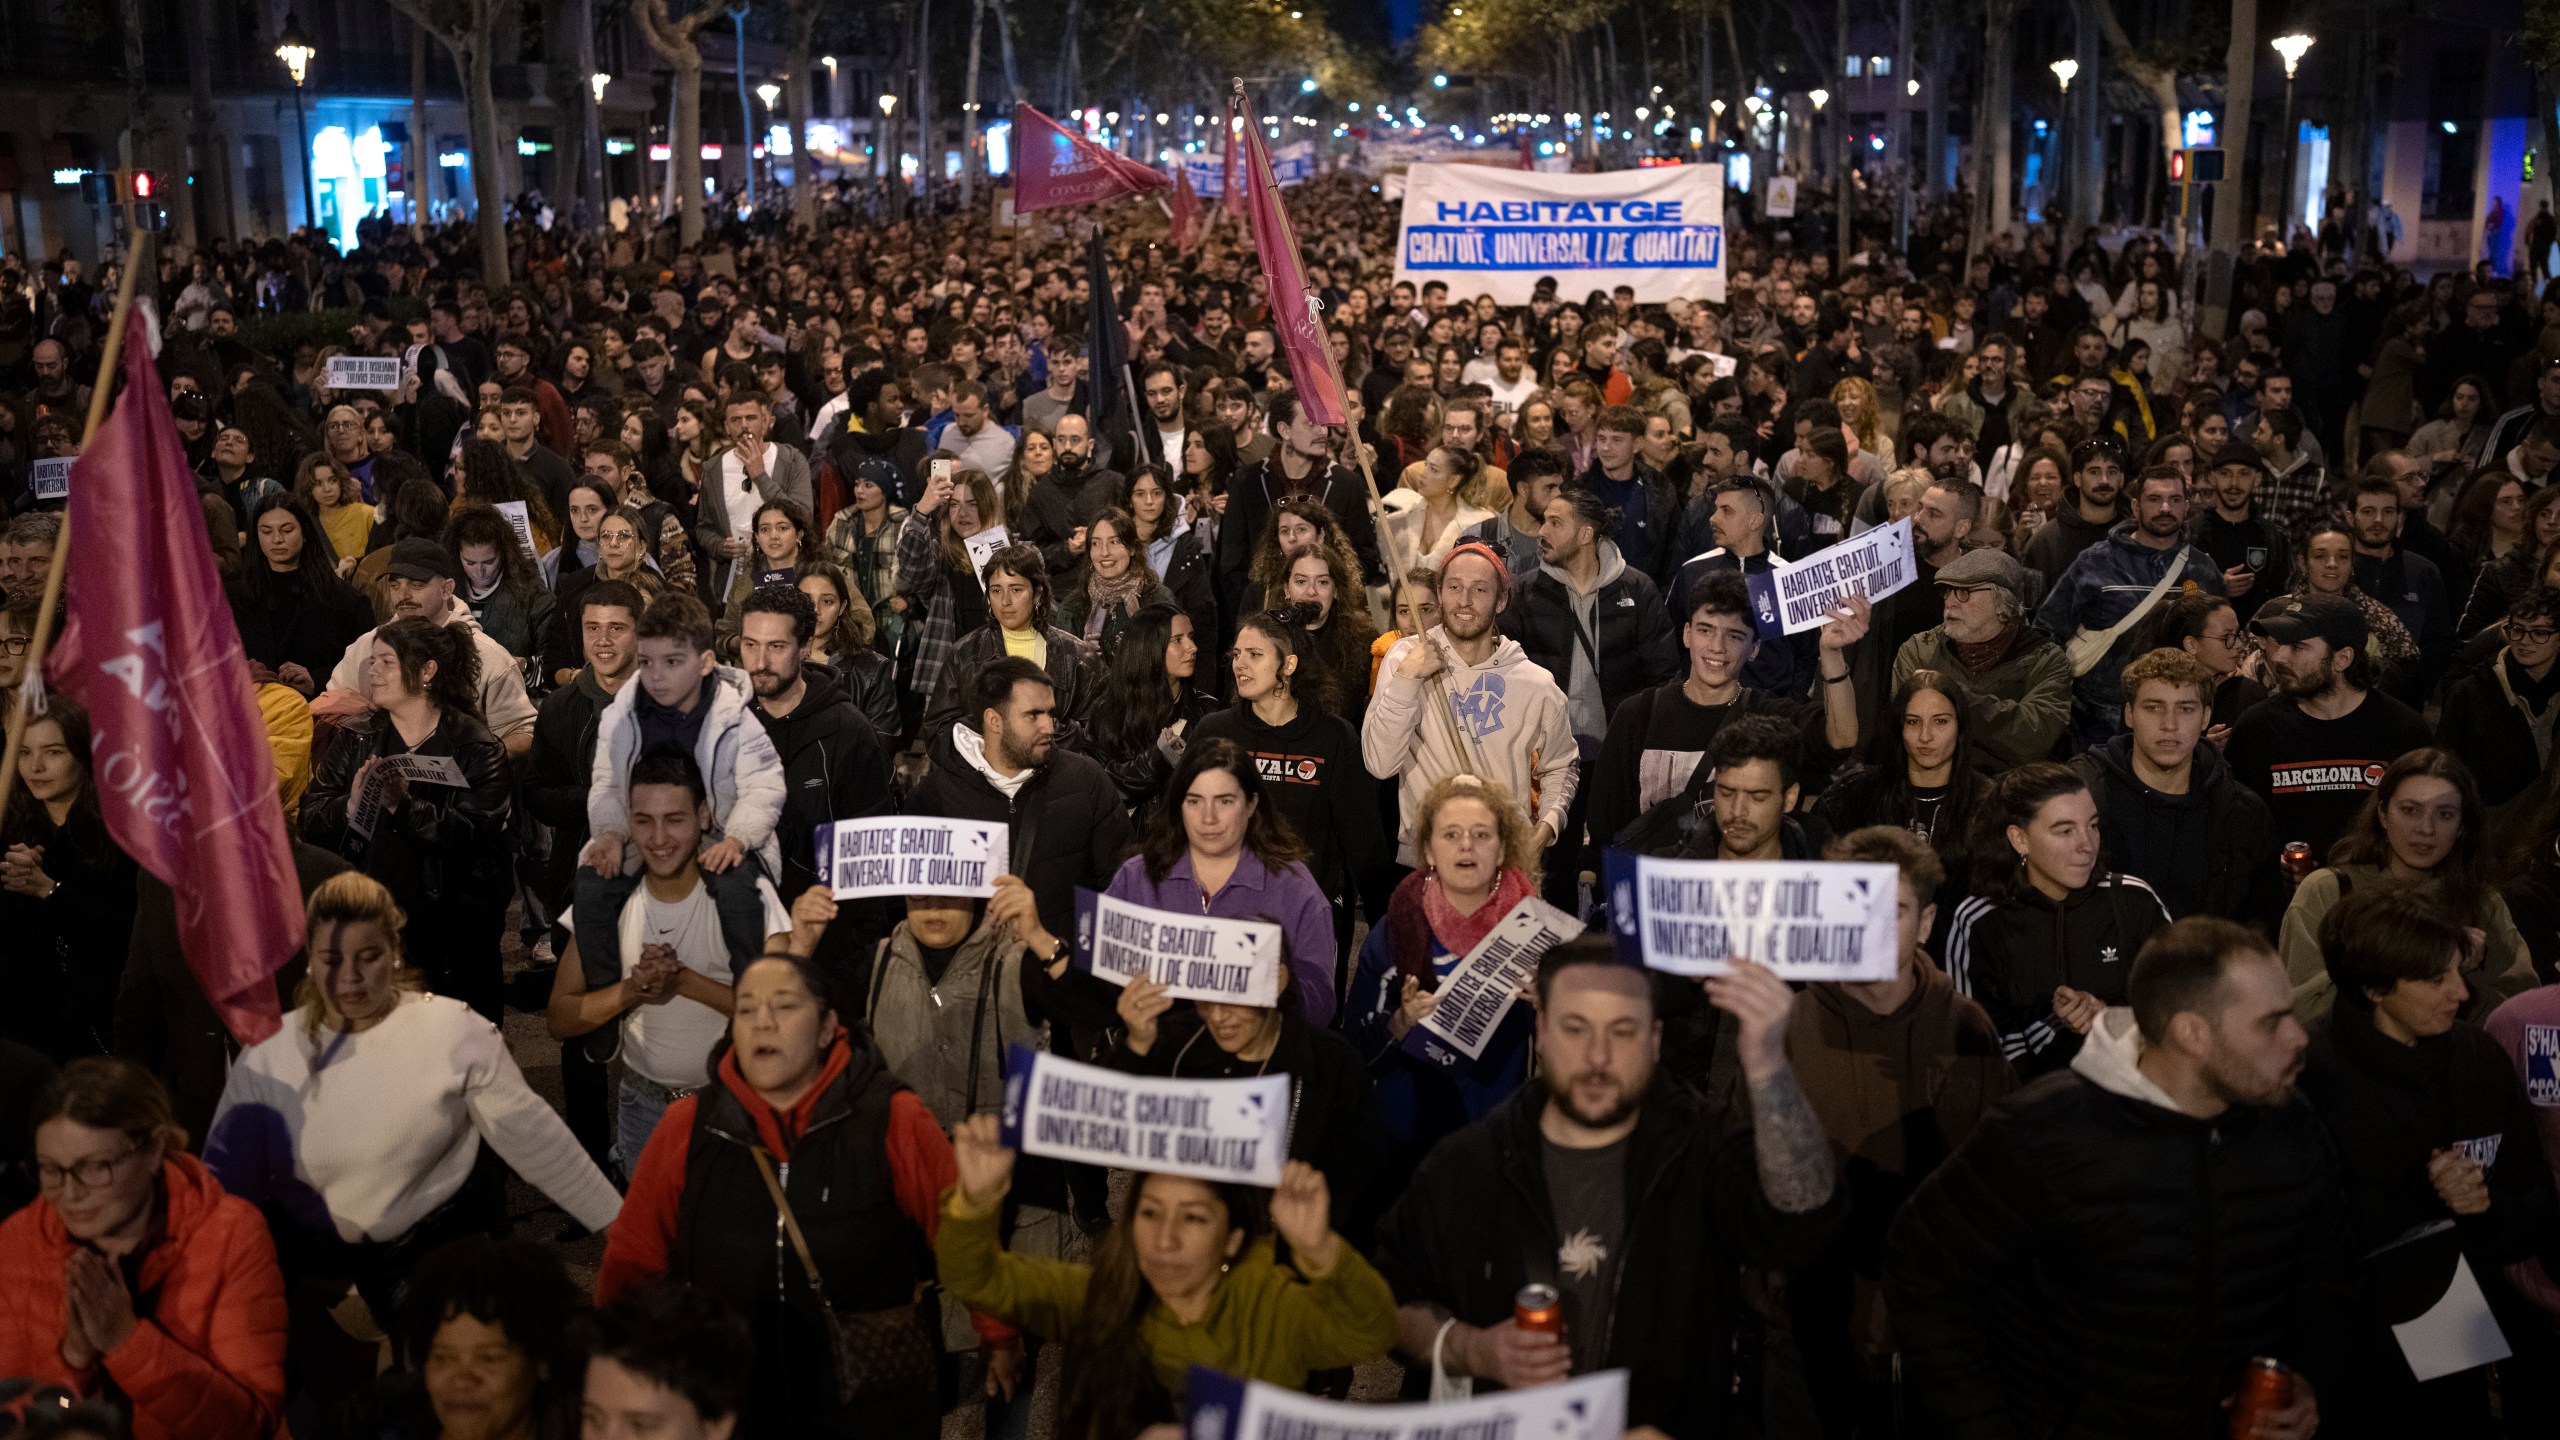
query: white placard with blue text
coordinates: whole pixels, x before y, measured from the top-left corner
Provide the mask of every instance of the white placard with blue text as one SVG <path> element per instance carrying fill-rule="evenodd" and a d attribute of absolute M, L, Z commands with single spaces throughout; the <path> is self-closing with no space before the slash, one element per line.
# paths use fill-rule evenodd
<path fill-rule="evenodd" d="M 30 462 L 29 498 L 36 501 L 68 498 L 72 470 L 77 457 L 62 456 L 38 458 Z"/>
<path fill-rule="evenodd" d="M 1445 1070 L 1480 1061 L 1517 1006 L 1520 988 L 1534 976 L 1538 959 L 1550 948 L 1582 933 L 1583 925 L 1568 913 L 1533 895 L 1522 898 L 1458 964 L 1435 992 L 1438 999 L 1431 1012 L 1405 1034 L 1402 1048 Z"/>
<path fill-rule="evenodd" d="M 820 824 L 815 831 L 814 869 L 827 879 L 835 899 L 923 894 L 986 898 L 1009 869 L 1009 828 L 1007 824 L 935 817 L 897 815 Z"/>
<path fill-rule="evenodd" d="M 333 390 L 363 389 L 368 390 L 395 391 L 401 388 L 404 378 L 404 363 L 400 357 L 333 355 L 326 360 L 323 387 Z"/>
<path fill-rule="evenodd" d="M 1898 973 L 1897 924 L 1901 872 L 1893 864 L 1813 861 L 1739 861 L 1666 859 L 1611 849 L 1604 860 L 1613 937 L 1623 960 L 1687 977 L 1725 974 L 1736 955 L 1758 962 L 1789 981 L 1871 981 L 1891 979 Z"/>
<path fill-rule="evenodd" d="M 1008 1050 L 1001 1128 L 1003 1144 L 1022 1153 L 1111 1167 L 1270 1187 L 1277 1187 L 1286 1161 L 1292 1105 L 1290 1076 L 1278 1074 L 1238 1079 L 1188 1079 L 1135 1076 L 1015 1045 Z"/>
<path fill-rule="evenodd" d="M 1794 561 L 1777 561 L 1768 570 L 1745 575 L 1757 631 L 1763 639 L 1773 639 L 1826 625 L 1833 610 L 1854 594 L 1872 603 L 1906 588 L 1916 577 L 1911 521 L 1909 517 L 1866 531 Z"/>
<path fill-rule="evenodd" d="M 1279 992 L 1283 931 L 1277 923 L 1212 917 L 1154 908 L 1079 887 L 1072 965 L 1121 988 L 1144 977 L 1164 986 L 1171 997 L 1253 1007 L 1276 1006 Z"/>
<path fill-rule="evenodd" d="M 1628 1371 L 1596 1372 L 1557 1383 L 1442 1402 L 1393 1405 L 1347 1403 L 1317 1397 L 1195 1366 L 1185 1382 L 1185 1440 L 1621 1440 L 1626 1422 Z"/>
<path fill-rule="evenodd" d="M 1500 305 L 1527 305 L 1541 277 L 1552 277 L 1566 297 L 1628 284 L 1641 304 L 1679 299 L 1723 301 L 1726 293 L 1722 165 L 1681 165 L 1580 174 L 1553 174 L 1470 165 L 1416 164 L 1407 173 L 1394 279 L 1399 282 L 1445 282 L 1456 298 L 1488 294 Z"/>

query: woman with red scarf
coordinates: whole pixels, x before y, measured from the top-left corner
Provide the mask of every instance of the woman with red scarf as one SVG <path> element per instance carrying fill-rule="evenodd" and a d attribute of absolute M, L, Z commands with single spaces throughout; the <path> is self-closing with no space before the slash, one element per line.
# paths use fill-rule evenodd
<path fill-rule="evenodd" d="M 1386 1194 L 1399 1193 L 1403 1177 L 1443 1137 L 1480 1118 L 1521 1085 L 1525 1077 L 1532 1023 L 1528 1004 L 1515 1004 L 1490 1035 L 1479 1060 L 1471 1066 L 1441 1068 L 1404 1047 L 1408 1034 L 1436 1006 L 1437 992 L 1461 962 L 1520 901 L 1538 894 L 1538 842 L 1523 810 L 1500 784 L 1459 773 L 1427 791 L 1416 815 L 1415 838 L 1423 865 L 1395 888 L 1382 921 L 1367 932 L 1342 1027 L 1376 1076 L 1379 1112 L 1394 1145 Z"/>

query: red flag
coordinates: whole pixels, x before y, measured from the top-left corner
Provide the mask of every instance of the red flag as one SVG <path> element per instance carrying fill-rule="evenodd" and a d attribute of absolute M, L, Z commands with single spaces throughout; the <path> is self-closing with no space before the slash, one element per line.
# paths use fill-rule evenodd
<path fill-rule="evenodd" d="M 1247 103 L 1240 93 L 1234 100 L 1234 113 L 1242 117 L 1242 201 L 1269 293 L 1274 328 L 1282 344 L 1304 414 L 1321 425 L 1344 425 L 1345 414 L 1317 304 L 1308 292 L 1298 247 L 1272 172 L 1268 153 Z M 1230 189 L 1228 204 L 1239 204 L 1234 188 Z"/>
<path fill-rule="evenodd" d="M 1198 242 L 1201 216 L 1197 196 L 1188 180 L 1188 166 L 1178 166 L 1169 211 L 1170 226 L 1169 237 L 1177 252 L 1187 254 Z"/>
<path fill-rule="evenodd" d="M 1171 182 L 1151 167 L 1094 144 L 1025 103 L 1018 103 L 1015 118 L 1015 212 L 1019 214 L 1063 206 L 1088 203 L 1165 187 Z"/>
<path fill-rule="evenodd" d="M 113 841 L 171 888 L 184 958 L 236 1039 L 250 1045 L 276 1032 L 281 1020 L 272 977 L 302 944 L 304 912 L 278 797 L 272 752 L 255 704 L 246 657 L 209 547 L 194 480 L 148 348 L 143 315 L 132 311 L 123 344 L 124 392 L 72 471 L 67 521 L 80 549 L 66 576 L 67 627 L 47 658 L 46 681 L 89 708 L 98 798 Z"/>

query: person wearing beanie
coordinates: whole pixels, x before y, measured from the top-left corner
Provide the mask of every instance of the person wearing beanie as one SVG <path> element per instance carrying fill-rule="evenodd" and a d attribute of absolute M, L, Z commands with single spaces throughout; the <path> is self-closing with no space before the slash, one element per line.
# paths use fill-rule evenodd
<path fill-rule="evenodd" d="M 1418 850 L 1412 827 L 1418 804 L 1433 785 L 1467 772 L 1498 782 L 1524 805 L 1542 851 L 1563 834 L 1581 769 L 1565 695 L 1549 672 L 1529 660 L 1521 645 L 1496 631 L 1497 620 L 1512 598 L 1509 573 L 1499 554 L 1479 541 L 1455 545 L 1440 568 L 1440 625 L 1400 641 L 1385 657 L 1362 729 L 1363 759 L 1372 776 L 1400 780 L 1399 863 L 1411 865 Z"/>

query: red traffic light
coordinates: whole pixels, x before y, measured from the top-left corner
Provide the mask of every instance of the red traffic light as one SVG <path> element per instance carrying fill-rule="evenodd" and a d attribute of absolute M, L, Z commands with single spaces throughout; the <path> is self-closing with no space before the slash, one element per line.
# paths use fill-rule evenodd
<path fill-rule="evenodd" d="M 2182 182 L 2187 178 L 2188 162 L 2187 152 L 2183 149 L 2170 152 L 2168 172 L 2170 180 Z"/>

